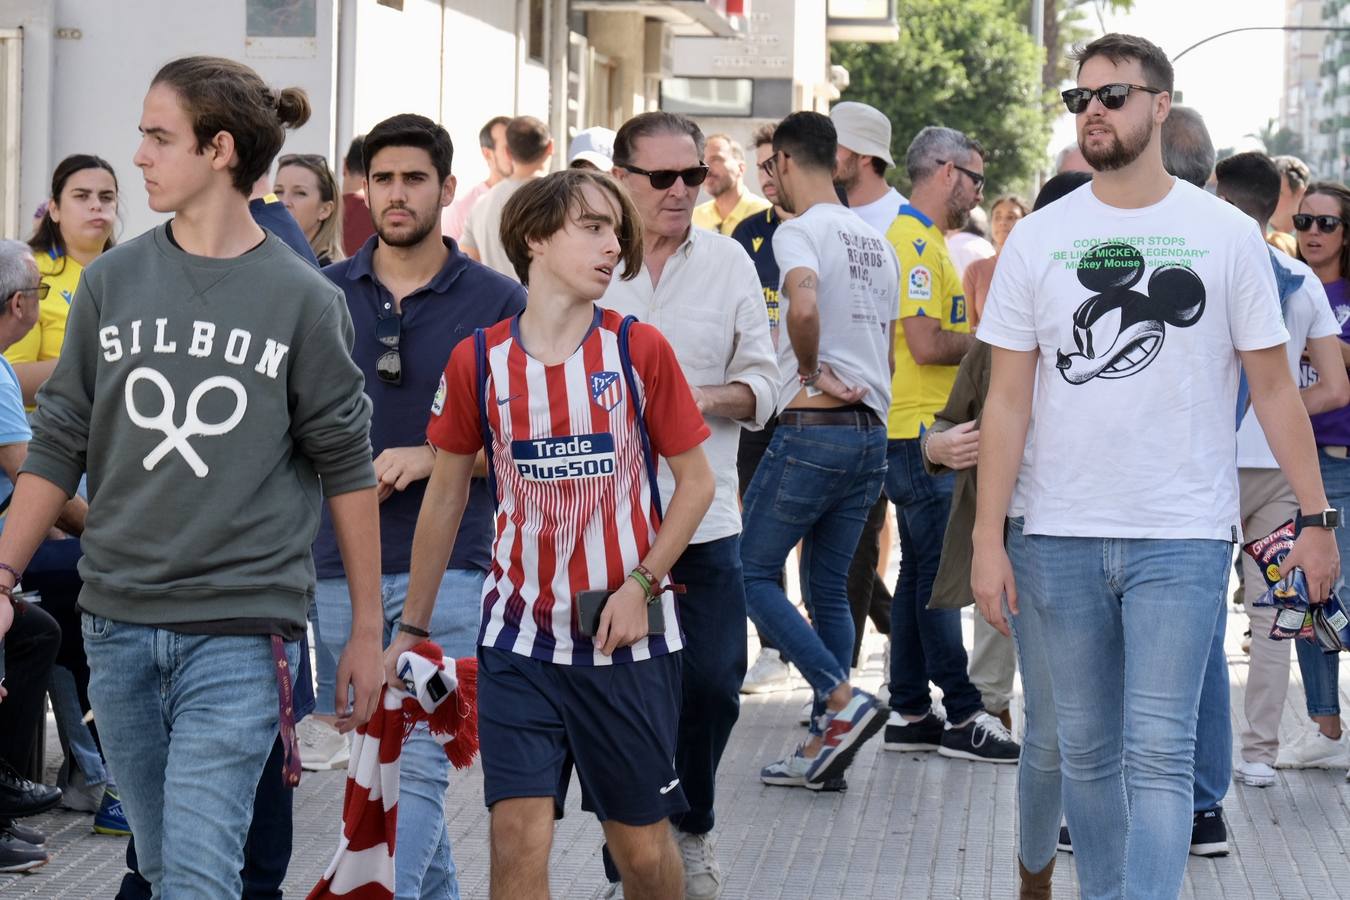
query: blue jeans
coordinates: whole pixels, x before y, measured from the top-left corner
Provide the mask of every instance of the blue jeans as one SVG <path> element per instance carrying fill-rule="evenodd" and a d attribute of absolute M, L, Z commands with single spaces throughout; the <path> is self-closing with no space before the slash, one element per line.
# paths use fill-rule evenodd
<path fill-rule="evenodd" d="M 927 608 L 938 569 L 954 486 L 954 474 L 932 477 L 924 470 L 921 445 L 917 439 L 889 440 L 885 486 L 887 497 L 895 504 L 902 556 L 897 587 L 893 595 L 891 616 L 890 707 L 899 714 L 921 716 L 931 708 L 930 681 L 941 687 L 948 721 L 961 724 L 983 711 L 982 697 L 969 678 L 959 610 Z"/>
<path fill-rule="evenodd" d="M 746 602 L 751 621 L 809 681 L 816 697 L 811 732 L 819 735 L 825 697 L 848 679 L 855 631 L 847 591 L 847 573 L 869 510 L 879 495 L 885 472 L 885 428 L 879 423 L 847 426 L 789 425 L 780 422 L 744 498 L 741 558 L 744 569 Z M 790 550 L 805 537 L 811 548 L 809 566 L 805 569 L 812 602 L 812 624 L 808 624 L 788 599 L 778 579 Z"/>
<path fill-rule="evenodd" d="M 152 886 L 155 897 L 233 897 L 241 895 L 245 839 L 252 817 L 255 791 L 278 734 L 277 688 L 270 639 L 264 636 L 207 636 L 189 635 L 82 614 L 82 632 L 91 672 L 89 694 L 97 712 L 101 741 L 110 767 L 117 775 L 125 813 L 137 839 L 140 870 Z M 287 644 L 288 663 L 294 668 L 299 662 L 299 643 Z"/>
<path fill-rule="evenodd" d="M 397 832 L 395 895 L 397 899 L 458 900 L 460 894 L 444 814 L 444 799 L 449 783 L 449 764 L 444 751 L 422 724 L 414 729 L 401 754 L 399 808 Z M 475 657 L 484 573 L 478 570 L 449 569 L 443 577 L 428 629 L 447 657 Z M 351 609 L 346 579 L 330 578 L 317 581 L 316 602 L 322 638 L 335 658 L 339 658 L 351 633 Z M 407 573 L 381 575 L 381 589 L 384 620 L 384 642 L 387 646 L 402 614 L 409 578 Z"/>
<path fill-rule="evenodd" d="M 1224 643 L 1226 634 L 1227 614 L 1221 606 L 1212 640 L 1209 646 L 1199 703 L 1196 734 L 1193 797 L 1193 811 L 1200 812 L 1220 810 L 1232 778 L 1232 751 L 1233 745 L 1229 673 Z"/>
<path fill-rule="evenodd" d="M 739 714 L 739 689 L 747 668 L 746 647 L 747 638 L 745 593 L 740 554 L 740 534 L 688 546 L 672 568 L 672 580 L 686 587 L 686 593 L 678 596 L 679 621 L 685 640 L 681 654 L 682 701 L 675 760 L 677 772 L 690 809 L 671 818 L 678 829 L 690 833 L 707 833 L 714 827 L 714 787 L 717 768 Z"/>
<path fill-rule="evenodd" d="M 1339 715 L 1340 711 L 1338 690 L 1339 672 L 1339 654 L 1323 654 L 1319 649 L 1308 641 L 1294 640 L 1304 682 L 1308 715 Z M 1332 457 L 1319 447 L 1319 460 L 1324 489 L 1331 507 L 1339 509 L 1343 518 L 1350 514 L 1350 460 Z M 1343 526 L 1335 531 L 1338 550 L 1342 561 L 1342 579 L 1336 589 L 1343 604 L 1350 600 L 1350 592 L 1347 588 L 1346 568 L 1350 566 L 1350 527 Z"/>
<path fill-rule="evenodd" d="M 335 709 L 335 689 L 337 660 L 330 647 L 324 642 L 317 612 L 317 600 L 311 602 L 307 614 L 308 622 L 313 631 L 314 639 L 315 680 L 317 684 L 315 695 L 315 708 L 326 712 Z"/>
<path fill-rule="evenodd" d="M 1073 837 L 1081 894 L 1084 899 L 1116 898 L 1173 900 L 1181 890 L 1193 819 L 1195 743 L 1200 696 L 1219 615 L 1223 612 L 1232 547 L 1224 541 L 1079 538 L 1027 535 L 1027 562 L 1038 570 L 1037 610 L 1046 645 L 1056 663 L 1051 667 L 1062 767 L 1065 814 Z"/>
<path fill-rule="evenodd" d="M 1008 518 L 1005 541 L 1008 555 L 1013 567 L 1020 610 L 1015 616 L 1005 609 L 1011 627 L 1024 694 L 1025 728 L 1018 766 L 1018 812 L 1019 858 L 1029 872 L 1041 872 L 1055 856 L 1062 809 L 1061 792 L 1061 770 L 1050 660 L 1050 650 L 1040 620 L 1038 570 L 1028 562 L 1022 518 Z"/>

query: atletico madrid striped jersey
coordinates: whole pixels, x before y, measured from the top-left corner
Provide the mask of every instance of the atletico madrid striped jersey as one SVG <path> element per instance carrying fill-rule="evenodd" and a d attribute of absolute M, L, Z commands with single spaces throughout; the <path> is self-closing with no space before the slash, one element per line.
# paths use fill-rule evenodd
<path fill-rule="evenodd" d="M 487 363 L 486 407 L 498 501 L 492 566 L 484 583 L 480 644 L 559 664 L 598 665 L 646 659 L 680 649 L 682 643 L 673 595 L 662 593 L 666 630 L 605 657 L 579 629 L 573 597 L 584 590 L 617 589 L 650 549 L 658 523 L 633 404 L 621 364 L 618 336 L 622 316 L 597 306 L 594 323 L 576 351 L 560 365 L 545 365 L 529 355 L 520 340 L 517 316 L 499 323 L 486 331 Z M 632 364 L 654 454 L 669 458 L 698 446 L 710 435 L 670 345 L 656 328 L 638 323 L 629 332 Z M 483 447 L 474 342 L 471 337 L 459 343 L 450 357 L 427 431 L 431 444 L 450 453 L 473 454 Z"/>

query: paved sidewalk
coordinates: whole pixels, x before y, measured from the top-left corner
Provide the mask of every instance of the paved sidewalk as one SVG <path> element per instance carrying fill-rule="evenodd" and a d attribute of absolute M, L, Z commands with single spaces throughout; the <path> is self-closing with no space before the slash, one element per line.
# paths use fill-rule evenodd
<path fill-rule="evenodd" d="M 850 790 L 838 795 L 760 785 L 758 767 L 788 750 L 801 733 L 795 718 L 808 693 L 800 690 L 747 698 L 719 776 L 718 853 L 726 876 L 724 897 L 841 900 L 865 898 L 1013 898 L 1016 767 L 954 761 L 930 754 L 884 752 L 876 739 L 863 750 L 849 773 Z M 1225 859 L 1190 861 L 1183 898 L 1336 898 L 1350 896 L 1350 787 L 1341 771 L 1283 771 L 1274 787 L 1258 789 L 1234 784 L 1225 803 L 1233 852 Z M 123 840 L 92 835 L 89 816 L 56 811 L 29 821 L 48 832 L 53 862 L 27 876 L 0 876 L 0 897 L 110 898 L 122 872 Z M 286 890 L 289 897 L 303 897 L 322 871 L 335 847 L 343 779 L 339 773 L 307 773 L 297 794 L 295 850 Z M 553 896 L 560 898 L 598 898 L 603 888 L 598 825 L 579 809 L 579 793 L 574 783 L 565 819 L 557 827 L 553 857 Z M 482 806 L 481 776 L 477 768 L 455 778 L 446 799 L 464 900 L 487 898 L 487 815 Z M 1237 644 L 1247 620 L 1240 612 L 1231 614 L 1228 629 L 1235 733 L 1243 726 L 1242 695 L 1248 666 Z M 1300 727 L 1302 696 L 1295 665 L 1283 729 L 1289 737 Z M 1055 882 L 1055 898 L 1077 897 L 1070 856 L 1060 853 Z M 865 685 L 880 680 L 880 640 L 869 635 Z"/>

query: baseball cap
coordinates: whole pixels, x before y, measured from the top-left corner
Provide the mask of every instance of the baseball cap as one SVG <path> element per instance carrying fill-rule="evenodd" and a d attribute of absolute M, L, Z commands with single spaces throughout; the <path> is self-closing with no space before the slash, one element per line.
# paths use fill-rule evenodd
<path fill-rule="evenodd" d="M 612 129 L 597 126 L 580 131 L 571 141 L 568 150 L 568 166 L 579 160 L 590 162 L 602 171 L 609 173 L 612 169 L 613 146 L 616 134 Z"/>
<path fill-rule="evenodd" d="M 836 129 L 838 144 L 857 154 L 882 159 L 889 166 L 895 166 L 890 150 L 891 136 L 891 123 L 884 113 L 869 105 L 862 103 L 849 101 L 837 104 L 832 108 L 829 115 Z"/>

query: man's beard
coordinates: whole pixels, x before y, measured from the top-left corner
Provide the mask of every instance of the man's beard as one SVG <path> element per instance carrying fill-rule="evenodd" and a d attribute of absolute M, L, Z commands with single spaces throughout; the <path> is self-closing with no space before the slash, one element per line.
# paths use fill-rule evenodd
<path fill-rule="evenodd" d="M 421 243 L 431 232 L 439 227 L 438 216 L 429 216 L 425 220 L 410 209 L 405 207 L 402 209 L 413 217 L 412 226 L 412 231 L 402 234 L 395 234 L 377 221 L 376 230 L 382 242 L 391 247 L 410 247 Z"/>
<path fill-rule="evenodd" d="M 705 182 L 707 191 L 711 197 L 720 197 L 734 189 L 735 185 L 735 180 L 729 176 L 720 177 L 714 176 L 709 176 Z"/>
<path fill-rule="evenodd" d="M 1081 137 L 1079 143 L 1080 149 L 1087 163 L 1096 171 L 1100 172 L 1117 170 L 1126 167 L 1135 161 L 1149 145 L 1152 135 L 1152 125 L 1147 123 L 1134 132 L 1126 132 L 1123 141 L 1118 130 L 1113 136 L 1110 143 L 1105 149 L 1098 149 L 1090 146 Z"/>
<path fill-rule="evenodd" d="M 837 169 L 833 181 L 836 186 L 843 188 L 845 192 L 853 190 L 859 181 L 859 167 L 857 157 L 852 157 L 847 164 L 841 165 Z"/>

